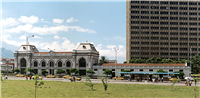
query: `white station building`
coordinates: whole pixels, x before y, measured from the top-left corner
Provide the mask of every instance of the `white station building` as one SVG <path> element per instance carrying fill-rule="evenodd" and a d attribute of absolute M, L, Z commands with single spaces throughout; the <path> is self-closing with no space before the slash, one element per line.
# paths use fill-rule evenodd
<path fill-rule="evenodd" d="M 99 53 L 95 48 L 93 44 L 87 42 L 85 43 L 80 43 L 80 45 L 74 50 L 70 52 L 57 52 L 50 50 L 52 51 L 46 52 L 39 52 L 36 46 L 28 44 L 24 45 L 20 45 L 22 46 L 14 53 L 14 67 L 20 69 L 21 73 L 27 68 L 32 68 L 34 69 L 36 74 L 41 74 L 42 70 L 47 70 L 49 75 L 50 74 L 56 74 L 57 69 L 64 69 L 68 73 L 71 68 L 76 68 L 80 71 L 79 75 L 86 75 L 86 70 L 90 69 L 94 71 L 95 75 L 104 76 L 103 71 L 107 69 L 108 69 L 112 70 L 113 74 L 112 76 L 120 76 L 119 72 L 123 70 L 130 70 L 133 72 L 155 72 L 160 69 L 172 73 L 176 71 L 181 71 L 185 73 L 185 76 L 190 76 L 191 71 L 190 66 L 187 66 L 187 63 L 183 64 L 122 64 L 108 63 L 101 65 L 98 64 L 99 58 Z"/>

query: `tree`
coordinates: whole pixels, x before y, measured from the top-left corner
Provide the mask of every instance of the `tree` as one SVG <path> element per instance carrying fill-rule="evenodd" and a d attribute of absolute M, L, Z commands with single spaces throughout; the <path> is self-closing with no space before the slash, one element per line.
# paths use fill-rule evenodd
<path fill-rule="evenodd" d="M 200 56 L 196 55 L 194 56 L 196 57 L 192 58 L 192 73 L 194 73 L 198 74 L 200 72 L 198 68 L 198 66 L 200 63 Z"/>
<path fill-rule="evenodd" d="M 105 60 L 107 60 L 106 56 L 101 56 L 100 61 L 99 59 L 99 64 L 101 64 L 101 65 L 105 63 L 107 63 L 107 61 Z"/>
<path fill-rule="evenodd" d="M 126 64 L 128 62 L 125 61 L 122 63 Z"/>
<path fill-rule="evenodd" d="M 93 84 L 88 76 L 87 78 L 86 76 L 86 80 L 85 84 L 91 88 L 93 91 Z"/>
<path fill-rule="evenodd" d="M 66 73 L 66 71 L 62 69 L 58 69 L 56 72 L 57 74 Z"/>
<path fill-rule="evenodd" d="M 102 73 L 108 75 L 112 75 L 112 71 L 108 69 L 107 69 Z"/>
<path fill-rule="evenodd" d="M 29 74 L 35 73 L 34 69 L 30 68 L 28 68 L 28 71 L 31 73 Z"/>
<path fill-rule="evenodd" d="M 86 73 L 91 75 L 96 73 L 92 70 L 87 70 Z"/>
<path fill-rule="evenodd" d="M 35 81 L 35 98 L 36 98 L 36 89 L 40 86 L 44 85 L 44 82 L 42 81 L 39 82 L 38 79 L 38 75 L 36 75 L 34 79 Z M 38 83 L 39 83 L 39 84 L 38 85 Z"/>
<path fill-rule="evenodd" d="M 120 72 L 132 72 L 129 70 L 123 70 Z M 125 74 L 121 74 L 122 78 L 124 75 Z"/>
<path fill-rule="evenodd" d="M 174 79 L 173 84 L 170 86 L 172 86 L 172 90 L 174 90 L 174 86 L 176 82 L 177 84 L 178 80 L 179 79 Z"/>
<path fill-rule="evenodd" d="M 105 76 L 102 80 L 101 78 L 102 82 L 102 83 L 104 87 L 105 92 L 105 94 L 108 86 L 107 82 L 107 78 Z"/>
<path fill-rule="evenodd" d="M 44 70 L 42 70 L 42 75 L 47 75 L 45 74 L 49 72 L 45 70 Z"/>
<path fill-rule="evenodd" d="M 156 71 L 159 73 L 167 73 L 167 71 L 164 71 L 161 69 Z M 161 77 L 163 77 L 163 75 L 161 74 L 158 75 Z"/>
<path fill-rule="evenodd" d="M 20 71 L 17 67 L 14 71 L 14 72 L 19 73 Z"/>
<path fill-rule="evenodd" d="M 35 73 L 34 69 L 30 68 L 28 68 L 28 71 L 31 73 L 29 74 Z M 27 69 L 26 70 L 25 68 L 24 73 L 26 73 Z"/>
<path fill-rule="evenodd" d="M 131 70 L 123 70 L 120 72 L 131 72 Z"/>
<path fill-rule="evenodd" d="M 70 73 L 74 73 L 75 75 L 79 73 L 79 70 L 75 68 L 71 68 L 73 69 L 70 69 Z"/>
<path fill-rule="evenodd" d="M 184 73 L 179 71 L 175 71 L 174 73 L 180 73 L 178 74 L 174 74 L 176 78 L 178 76 L 183 79 L 183 77 L 185 74 Z"/>

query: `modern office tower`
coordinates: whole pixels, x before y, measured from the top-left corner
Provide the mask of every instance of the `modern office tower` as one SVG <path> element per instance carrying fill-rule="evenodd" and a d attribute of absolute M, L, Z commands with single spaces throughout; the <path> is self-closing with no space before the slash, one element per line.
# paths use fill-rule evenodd
<path fill-rule="evenodd" d="M 197 54 L 200 50 L 200 41 L 199 43 L 200 37 L 199 29 L 200 23 L 200 1 L 143 1 L 137 1 L 127 1 L 126 4 L 126 58 L 127 62 L 133 58 L 138 58 L 147 59 L 151 57 L 155 57 L 175 59 L 189 59 Z"/>

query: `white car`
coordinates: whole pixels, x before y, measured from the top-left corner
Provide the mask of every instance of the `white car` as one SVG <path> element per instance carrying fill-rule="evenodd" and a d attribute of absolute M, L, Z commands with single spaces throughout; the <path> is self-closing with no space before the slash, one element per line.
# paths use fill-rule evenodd
<path fill-rule="evenodd" d="M 194 79 L 191 77 L 186 77 L 183 79 L 187 79 L 185 80 L 189 79 L 193 81 Z"/>

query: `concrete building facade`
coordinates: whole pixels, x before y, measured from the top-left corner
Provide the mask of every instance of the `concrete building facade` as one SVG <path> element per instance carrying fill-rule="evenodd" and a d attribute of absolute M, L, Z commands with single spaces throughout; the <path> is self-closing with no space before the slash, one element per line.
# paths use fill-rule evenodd
<path fill-rule="evenodd" d="M 168 1 L 140 1 L 134 0 L 132 1 L 126 1 L 126 60 L 128 63 L 130 59 L 134 58 L 138 58 L 147 59 L 151 57 L 167 58 L 174 59 L 189 59 L 197 54 L 199 55 L 200 47 L 200 35 L 199 31 L 200 19 L 199 14 L 200 16 L 200 1 L 176 1 L 172 0 Z"/>
<path fill-rule="evenodd" d="M 21 46 L 14 54 L 15 64 L 15 68 L 19 68 L 21 70 L 21 74 L 27 68 L 33 68 L 37 74 L 41 74 L 42 69 L 43 70 L 47 70 L 48 72 L 48 74 L 56 74 L 56 71 L 59 69 L 64 69 L 68 73 L 71 68 L 75 68 L 79 69 L 80 73 L 78 74 L 82 75 L 86 75 L 86 70 L 92 69 L 93 65 L 97 64 L 98 62 L 99 57 L 99 53 L 95 48 L 93 44 L 87 43 L 81 43 L 78 47 L 77 49 L 76 49 L 71 52 L 56 52 L 52 50 L 51 50 L 48 52 L 39 52 L 37 48 L 33 45 L 25 44 L 27 45 L 21 45 Z"/>
<path fill-rule="evenodd" d="M 103 71 L 104 73 L 104 70 L 108 69 L 112 70 L 113 74 L 112 76 L 114 77 L 115 76 L 120 76 L 120 75 L 119 71 L 120 72 L 123 70 L 129 70 L 133 72 L 158 72 L 156 71 L 162 69 L 164 71 L 168 71 L 166 72 L 172 73 L 176 71 L 184 72 L 184 73 L 186 77 L 190 76 L 191 72 L 190 71 L 190 66 L 187 66 L 187 63 L 183 64 L 121 64 L 109 63 L 105 63 L 105 64 L 98 66 L 93 66 L 93 71 L 94 69 L 95 75 L 97 75 L 104 76 Z"/>

